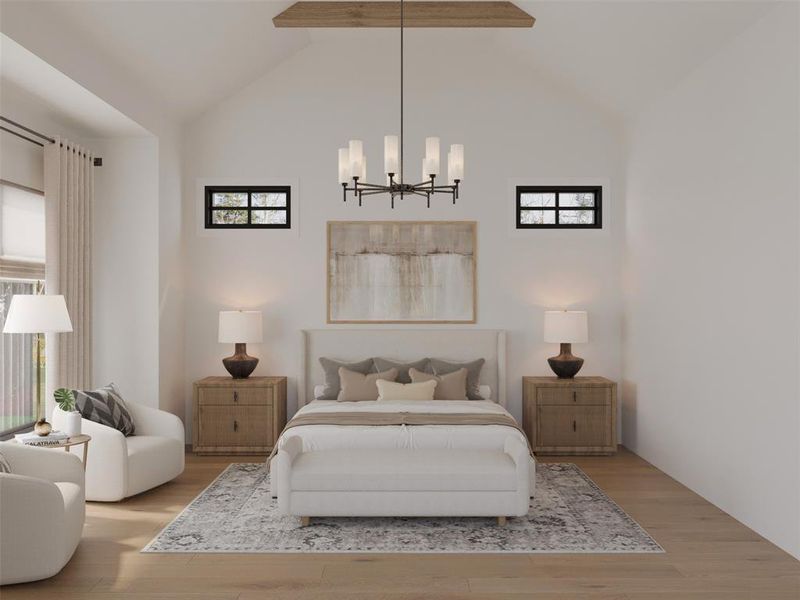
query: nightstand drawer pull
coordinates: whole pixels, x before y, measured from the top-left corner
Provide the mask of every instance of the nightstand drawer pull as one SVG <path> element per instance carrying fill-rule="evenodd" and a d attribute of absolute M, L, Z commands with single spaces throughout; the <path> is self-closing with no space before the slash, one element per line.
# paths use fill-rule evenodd
<path fill-rule="evenodd" d="M 238 403 L 238 397 L 239 399 L 238 391 L 235 390 L 233 393 L 233 397 L 234 403 Z"/>
<path fill-rule="evenodd" d="M 233 431 L 236 432 L 238 431 L 238 422 L 239 421 L 235 420 L 233 422 Z"/>
<path fill-rule="evenodd" d="M 573 390 L 573 402 L 577 402 L 577 391 L 575 390 Z"/>
<path fill-rule="evenodd" d="M 577 431 L 577 427 L 576 420 L 573 420 L 573 432 L 575 432 Z"/>

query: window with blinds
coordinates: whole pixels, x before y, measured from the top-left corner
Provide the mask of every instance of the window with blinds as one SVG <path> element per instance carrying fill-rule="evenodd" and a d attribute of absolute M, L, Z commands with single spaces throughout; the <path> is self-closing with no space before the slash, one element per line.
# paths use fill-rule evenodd
<path fill-rule="evenodd" d="M 45 204 L 43 195 L 32 190 L 4 182 L 0 184 L 0 331 L 5 321 L 7 311 L 13 295 L 42 293 L 45 270 Z M 0 334 L 0 435 L 29 426 L 39 417 L 41 401 L 39 390 L 44 389 L 44 348 L 36 346 L 36 337 L 32 334 Z"/>

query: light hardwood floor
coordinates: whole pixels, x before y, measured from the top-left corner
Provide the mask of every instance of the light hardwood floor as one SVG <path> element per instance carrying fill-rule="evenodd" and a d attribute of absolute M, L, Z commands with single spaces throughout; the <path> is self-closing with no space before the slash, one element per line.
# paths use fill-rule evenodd
<path fill-rule="evenodd" d="M 188 456 L 186 472 L 175 482 L 117 504 L 89 503 L 84 538 L 73 559 L 59 575 L 46 581 L 0 588 L 1 600 L 20 598 L 57 598 L 61 600 L 417 600 L 520 600 L 524 599 L 595 600 L 798 600 L 800 596 L 800 563 L 632 453 L 622 450 L 617 456 L 560 459 L 577 463 L 616 501 L 652 534 L 667 552 L 659 555 L 313 555 L 263 555 L 139 554 L 139 550 L 229 463 L 248 459 L 242 458 Z M 543 460 L 559 462 L 558 456 Z"/>

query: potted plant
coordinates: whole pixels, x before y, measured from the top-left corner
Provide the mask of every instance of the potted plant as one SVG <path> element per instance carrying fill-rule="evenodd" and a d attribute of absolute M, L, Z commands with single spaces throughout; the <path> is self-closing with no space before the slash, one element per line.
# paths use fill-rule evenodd
<path fill-rule="evenodd" d="M 66 413 L 65 424 L 65 434 L 70 437 L 74 437 L 81 434 L 81 421 L 82 417 L 81 413 L 76 410 L 76 401 L 73 391 L 65 388 L 59 388 L 54 393 L 54 398 L 60 409 Z"/>

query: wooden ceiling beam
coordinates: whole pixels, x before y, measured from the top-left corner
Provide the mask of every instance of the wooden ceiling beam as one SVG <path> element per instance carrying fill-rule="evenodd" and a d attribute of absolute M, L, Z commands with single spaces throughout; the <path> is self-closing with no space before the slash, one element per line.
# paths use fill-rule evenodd
<path fill-rule="evenodd" d="M 404 3 L 404 27 L 451 28 L 485 28 L 532 27 L 535 21 L 533 17 L 512 3 L 505 1 L 410 1 Z M 400 2 L 299 1 L 275 17 L 273 21 L 275 27 L 327 28 L 384 27 L 400 27 Z"/>

